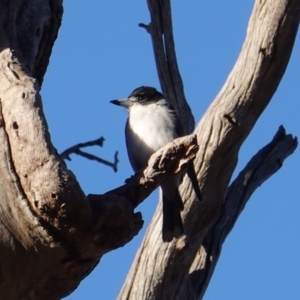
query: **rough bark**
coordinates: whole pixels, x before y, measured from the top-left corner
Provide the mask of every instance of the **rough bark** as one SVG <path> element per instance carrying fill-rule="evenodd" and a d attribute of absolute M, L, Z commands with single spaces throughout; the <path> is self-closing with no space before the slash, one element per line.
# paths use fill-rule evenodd
<path fill-rule="evenodd" d="M 8 300 L 23 299 L 59 299 L 71 293 L 78 285 L 94 268 L 103 254 L 124 245 L 135 236 L 143 224 L 140 213 L 134 213 L 134 208 L 164 180 L 185 166 L 187 161 L 194 158 L 198 149 L 196 135 L 189 136 L 176 140 L 154 155 L 145 171 L 131 180 L 127 185 L 105 195 L 84 195 L 74 175 L 70 172 L 52 144 L 43 112 L 41 99 L 39 92 L 51 51 L 62 18 L 62 1 L 29 0 L 0 0 L 0 140 L 1 144 L 0 163 L 0 298 Z"/>
<path fill-rule="evenodd" d="M 229 226 L 222 226 L 222 216 L 228 213 L 237 216 L 239 209 L 235 214 L 225 209 L 231 198 L 223 205 L 229 180 L 235 165 L 239 148 L 273 94 L 286 67 L 296 33 L 299 19 L 299 1 L 258 2 L 249 27 L 249 33 L 240 58 L 227 83 L 198 126 L 196 134 L 179 139 L 160 150 L 152 157 L 147 168 L 123 186 L 103 195 L 84 195 L 74 176 L 68 169 L 52 144 L 43 112 L 39 92 L 62 17 L 62 0 L 0 0 L 0 139 L 1 143 L 0 160 L 0 299 L 58 299 L 71 293 L 85 276 L 90 273 L 105 253 L 124 245 L 134 237 L 142 226 L 141 213 L 134 213 L 134 208 L 164 180 L 186 166 L 186 162 L 196 157 L 195 164 L 201 184 L 204 200 L 202 204 L 195 202 L 189 185 L 185 182 L 182 190 L 186 206 L 184 213 L 186 236 L 171 244 L 161 244 L 159 214 L 155 215 L 151 235 L 147 235 L 144 244 L 149 244 L 152 254 L 146 253 L 142 247 L 141 265 L 150 266 L 145 272 L 146 279 L 140 266 L 130 272 L 142 280 L 136 283 L 130 278 L 121 296 L 140 299 L 143 294 L 145 298 L 176 299 L 175 295 L 181 299 L 198 297 L 205 289 L 213 270 L 214 264 L 208 264 L 208 255 L 214 255 L 217 259 L 223 236 Z M 153 13 L 153 18 L 161 24 L 157 27 L 166 39 L 157 51 L 167 51 L 167 63 L 160 76 L 164 76 L 164 92 L 172 99 L 185 127 L 186 132 L 190 132 L 194 123 L 183 93 L 183 87 L 177 66 L 171 27 L 170 2 L 161 0 L 149 2 L 152 6 L 165 4 L 159 14 Z M 297 146 L 290 138 L 283 138 L 282 160 Z M 211 227 L 219 217 L 218 227 Z M 163 55 L 156 65 L 164 63 Z M 206 266 L 207 274 L 202 275 Z M 253 184 L 250 191 L 256 190 Z"/>
<path fill-rule="evenodd" d="M 294 151 L 297 146 L 297 140 L 288 135 L 281 129 L 271 143 L 274 147 L 271 158 L 267 147 L 257 154 L 245 169 L 229 189 L 228 186 L 231 176 L 236 165 L 239 149 L 274 94 L 284 73 L 290 57 L 299 24 L 300 4 L 298 0 L 287 1 L 257 0 L 249 22 L 246 39 L 238 59 L 224 86 L 199 123 L 195 131 L 198 137 L 199 151 L 194 162 L 203 196 L 203 202 L 199 204 L 193 193 L 188 181 L 184 181 L 181 191 L 185 206 L 183 213 L 185 236 L 168 244 L 162 242 L 157 233 L 161 226 L 161 209 L 159 205 L 119 296 L 119 299 L 197 299 L 202 298 L 220 254 L 221 246 L 246 202 L 257 187 L 280 167 L 284 159 Z M 164 68 L 168 63 L 167 46 L 159 49 L 155 46 L 161 42 L 168 43 L 164 20 L 169 18 L 170 0 L 158 1 L 148 0 L 151 19 L 151 24 L 146 27 L 152 38 L 154 51 L 156 56 L 159 73 L 170 72 L 170 68 Z M 172 90 L 174 86 L 165 86 L 162 81 L 163 88 Z M 186 115 L 186 111 L 178 109 L 180 115 Z M 172 103 L 177 106 L 177 99 Z M 274 166 L 270 169 L 269 161 Z M 259 168 L 255 170 L 255 162 Z M 168 32 L 173 32 L 170 27 Z"/>

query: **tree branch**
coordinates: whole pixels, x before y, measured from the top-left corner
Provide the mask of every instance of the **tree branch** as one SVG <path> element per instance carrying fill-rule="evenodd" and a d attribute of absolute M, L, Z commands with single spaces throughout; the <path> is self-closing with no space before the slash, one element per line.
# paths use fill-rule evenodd
<path fill-rule="evenodd" d="M 36 30 L 36 34 L 40 38 L 40 42 L 38 46 L 38 50 L 35 58 L 34 65 L 32 72 L 33 76 L 37 79 L 40 86 L 42 86 L 43 80 L 49 63 L 49 59 L 52 52 L 52 48 L 57 37 L 59 28 L 61 24 L 63 12 L 62 0 L 50 0 L 49 3 L 51 11 L 49 19 L 44 19 L 42 23 L 38 26 Z M 41 17 L 41 14 L 36 14 Z"/>
<path fill-rule="evenodd" d="M 184 132 L 187 134 L 193 131 L 195 123 L 191 110 L 185 98 L 183 84 L 177 62 L 173 33 L 171 13 L 171 7 L 170 0 L 162 0 L 158 1 L 154 0 L 149 0 L 147 1 L 151 19 L 150 25 L 140 24 L 138 26 L 145 28 L 151 36 L 156 66 L 163 94 L 171 102 L 180 118 Z"/>
<path fill-rule="evenodd" d="M 82 151 L 80 148 L 95 146 L 98 146 L 103 147 L 103 143 L 105 139 L 103 137 L 99 137 L 101 138 L 95 140 L 77 144 L 67 149 L 60 154 L 61 158 L 67 160 L 71 160 L 70 155 L 74 153 L 81 156 L 91 160 L 94 160 L 100 163 L 110 167 L 116 172 L 118 171 L 117 166 L 119 161 L 118 158 L 118 152 L 115 152 L 114 158 L 114 162 L 110 162 L 92 154 Z"/>
<path fill-rule="evenodd" d="M 194 288 L 200 293 L 199 299 L 203 297 L 212 275 L 221 253 L 222 245 L 234 226 L 234 225 L 254 191 L 259 187 L 270 177 L 274 174 L 282 167 L 284 160 L 294 152 L 298 145 L 297 139 L 285 133 L 283 126 L 280 127 L 272 141 L 258 152 L 249 162 L 229 187 L 221 215 L 214 226 L 208 232 L 202 244 L 204 251 L 200 251 L 200 255 L 201 259 L 197 259 L 198 266 L 190 275 L 190 279 L 193 283 Z M 201 267 L 200 263 L 205 262 L 205 270 Z"/>
<path fill-rule="evenodd" d="M 181 191 L 185 206 L 183 214 L 185 232 L 185 236 L 167 245 L 157 238 L 161 225 L 161 209 L 160 204 L 158 207 L 128 276 L 118 299 L 140 299 L 141 294 L 146 299 L 197 299 L 204 293 L 208 279 L 202 278 L 202 282 L 195 283 L 189 275 L 197 272 L 205 274 L 207 260 L 203 260 L 203 252 L 214 246 L 214 240 L 205 240 L 207 244 L 202 244 L 208 232 L 220 217 L 224 209 L 225 197 L 232 174 L 237 162 L 238 153 L 241 146 L 263 111 L 270 101 L 279 84 L 288 63 L 298 29 L 300 13 L 300 4 L 299 0 L 261 1 L 257 0 L 255 4 L 248 27 L 246 39 L 239 57 L 234 67 L 222 89 L 201 120 L 196 129 L 200 148 L 194 163 L 198 176 L 203 197 L 203 202 L 198 202 L 188 181 L 184 180 Z M 151 26 L 151 36 L 157 36 L 161 34 L 159 27 Z M 162 11 L 156 11 L 152 18 L 163 18 Z M 230 205 L 227 201 L 225 206 Z"/>
<path fill-rule="evenodd" d="M 198 149 L 196 136 L 188 136 L 175 141 L 164 148 L 157 154 L 153 156 L 148 168 L 124 186 L 105 195 L 93 195 L 85 196 L 72 172 L 70 172 L 52 144 L 43 112 L 38 82 L 32 77 L 33 73 L 41 79 L 51 51 L 42 45 L 41 30 L 55 15 L 61 13 L 61 6 L 56 7 L 50 6 L 53 2 L 38 0 L 12 0 L 8 2 L 0 0 L 0 138 L 2 147 L 0 153 L 0 279 L 0 297 L 7 300 L 22 299 L 57 299 L 66 296 L 76 288 L 81 280 L 92 271 L 103 254 L 127 243 L 140 229 L 143 224 L 140 213 L 134 213 L 134 208 L 164 180 L 185 166 L 188 161 L 194 158 Z M 99 139 L 96 144 L 102 144 Z"/>
<path fill-rule="evenodd" d="M 133 212 L 135 207 L 168 177 L 185 167 L 187 162 L 197 156 L 194 161 L 203 192 L 203 203 L 193 198 L 192 189 L 185 180 L 181 191 L 187 207 L 183 214 L 186 236 L 169 244 L 161 243 L 160 207 L 154 218 L 153 224 L 145 238 L 143 246 L 149 248 L 141 248 L 138 267 L 133 268 L 121 298 L 135 298 L 186 299 L 199 297 L 211 275 L 209 274 L 196 286 L 188 275 L 205 270 L 205 262 L 200 264 L 199 251 L 208 251 L 216 240 L 205 240 L 206 244 L 202 244 L 212 226 L 226 210 L 223 205 L 229 181 L 235 165 L 239 149 L 276 89 L 286 67 L 298 27 L 300 5 L 299 0 L 257 1 L 249 27 L 247 39 L 237 64 L 224 87 L 207 112 L 196 130 L 200 148 L 198 148 L 195 136 L 187 136 L 168 145 L 152 157 L 147 168 L 123 186 L 104 195 L 84 195 L 74 175 L 68 170 L 52 144 L 43 112 L 39 90 L 61 19 L 62 0 L 0 0 L 0 138 L 2 147 L 0 153 L 0 279 L 0 294 L 3 299 L 56 299 L 66 296 L 77 287 L 80 281 L 91 272 L 103 254 L 128 242 L 142 227 L 141 215 Z M 154 46 L 157 50 L 157 65 L 164 69 L 160 76 L 164 93 L 174 103 L 188 132 L 193 128 L 193 120 L 183 95 L 183 89 L 176 62 L 170 15 L 170 2 L 162 0 L 158 3 L 148 0 L 151 11 L 151 34 Z M 134 284 L 134 279 L 140 279 L 142 285 Z"/>
<path fill-rule="evenodd" d="M 195 134 L 190 135 L 178 138 L 164 146 L 150 157 L 147 168 L 143 170 L 142 174 L 138 174 L 127 180 L 127 183 L 123 186 L 107 193 L 117 196 L 127 195 L 126 196 L 135 208 L 146 198 L 150 195 L 152 191 L 160 185 L 166 178 L 170 177 L 170 175 L 175 174 L 186 168 L 189 161 L 194 159 L 199 148 L 197 142 L 197 138 Z"/>
<path fill-rule="evenodd" d="M 142 225 L 141 215 L 134 212 L 134 207 L 148 195 L 164 180 L 173 173 L 178 171 L 188 161 L 194 157 L 198 149 L 196 136 L 182 138 L 168 145 L 152 158 L 148 168 L 138 177 L 120 189 L 121 197 L 117 190 L 106 195 L 93 195 L 85 196 L 72 173 L 68 170 L 51 143 L 42 109 L 38 85 L 19 61 L 10 48 L 2 47 L 8 44 L 0 25 L 0 48 L 4 50 L 0 51 L 0 139 L 3 146 L 0 155 L 0 182 L 1 188 L 0 217 L 0 276 L 5 284 L 0 284 L 0 293 L 2 298 L 7 300 L 22 299 L 57 299 L 67 295 L 76 288 L 81 280 L 91 272 L 103 254 L 127 243 L 138 232 Z M 9 13 L 0 9 L 0 21 Z M 33 3 L 27 3 L 31 9 L 35 9 Z M 18 39 L 13 34 L 10 39 Z M 101 144 L 101 139 L 93 143 Z M 13 7 L 17 9 L 17 2 Z"/>
<path fill-rule="evenodd" d="M 152 155 L 145 170 L 129 179 L 126 184 L 103 195 L 87 195 L 91 204 L 94 217 L 92 228 L 95 235 L 94 239 L 98 248 L 97 253 L 101 255 L 118 247 L 124 246 L 127 243 L 137 234 L 142 227 L 143 223 L 140 213 L 133 213 L 134 209 L 156 189 L 165 179 L 187 167 L 189 161 L 195 158 L 198 147 L 196 135 L 190 135 L 175 140 L 162 148 Z"/>

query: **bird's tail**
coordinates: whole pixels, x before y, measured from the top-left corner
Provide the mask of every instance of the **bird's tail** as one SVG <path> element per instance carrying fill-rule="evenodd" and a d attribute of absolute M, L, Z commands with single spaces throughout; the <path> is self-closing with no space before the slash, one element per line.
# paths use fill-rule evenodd
<path fill-rule="evenodd" d="M 180 195 L 178 189 L 178 185 L 176 184 L 177 178 L 173 178 L 170 180 L 168 180 L 162 184 L 163 199 L 163 217 L 162 234 L 162 238 L 164 242 L 170 242 L 174 237 L 176 238 L 180 237 L 183 233 L 183 225 L 180 212 L 183 208 L 183 203 Z"/>
<path fill-rule="evenodd" d="M 163 197 L 163 219 L 162 234 L 162 238 L 164 242 L 170 242 L 174 237 L 176 238 L 180 237 L 183 233 L 183 225 L 180 213 L 180 203 L 177 202 L 180 200 L 180 201 L 182 205 L 181 197 L 179 200 L 177 199 L 171 199 L 171 201 L 164 196 Z"/>

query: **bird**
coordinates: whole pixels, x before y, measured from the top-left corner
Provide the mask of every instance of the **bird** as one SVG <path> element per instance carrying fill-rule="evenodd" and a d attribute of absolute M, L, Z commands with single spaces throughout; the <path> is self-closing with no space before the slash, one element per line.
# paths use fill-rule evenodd
<path fill-rule="evenodd" d="M 178 117 L 170 102 L 158 91 L 153 87 L 145 86 L 141 86 L 132 91 L 128 98 L 122 99 L 110 100 L 111 103 L 125 108 L 128 112 L 128 117 L 125 128 L 125 137 L 128 156 L 131 165 L 135 173 L 142 171 L 146 166 L 151 155 L 166 144 L 183 135 L 183 131 Z M 161 184 L 163 213 L 162 238 L 164 242 L 168 242 L 183 235 L 183 224 L 180 212 L 183 210 L 183 203 L 178 188 L 182 180 L 183 174 L 179 173 L 171 176 Z M 191 161 L 187 167 L 187 172 L 190 178 L 197 197 L 201 201 L 201 193 L 193 164 Z"/>

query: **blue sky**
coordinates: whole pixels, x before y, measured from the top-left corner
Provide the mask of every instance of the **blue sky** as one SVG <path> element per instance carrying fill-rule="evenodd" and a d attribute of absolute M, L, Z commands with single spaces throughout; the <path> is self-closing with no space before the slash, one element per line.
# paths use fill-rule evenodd
<path fill-rule="evenodd" d="M 141 85 L 159 86 L 152 51 L 150 38 L 146 32 L 136 25 L 141 22 L 149 23 L 149 15 L 145 1 L 78 1 L 64 0 L 65 11 L 62 26 L 55 44 L 41 93 L 53 143 L 60 153 L 71 145 L 104 136 L 106 140 L 103 148 L 89 151 L 111 161 L 115 151 L 119 151 L 119 171 L 115 173 L 105 166 L 74 156 L 68 166 L 76 175 L 85 193 L 103 193 L 120 185 L 133 173 L 127 158 L 124 137 L 124 127 L 127 116 L 125 110 L 109 104 L 109 100 L 128 96 L 133 89 Z M 299 173 L 300 160 L 299 149 L 294 154 L 285 162 L 283 168 L 256 191 L 224 245 L 221 257 L 205 296 L 204 300 L 265 299 L 300 299 L 300 234 Z M 224 83 L 241 49 L 253 4 L 251 0 L 207 1 L 172 1 L 175 40 L 179 66 L 184 82 L 185 92 L 197 123 Z M 284 125 L 288 132 L 300 137 L 299 115 L 300 107 L 300 41 L 298 37 L 289 66 L 276 94 L 241 149 L 236 174 L 258 150 L 270 141 L 280 125 Z M 138 209 L 143 215 L 145 226 L 138 236 L 129 244 L 104 256 L 97 268 L 80 285 L 66 300 L 97 299 L 113 300 L 117 296 L 157 204 L 158 194 L 156 190 Z"/>

